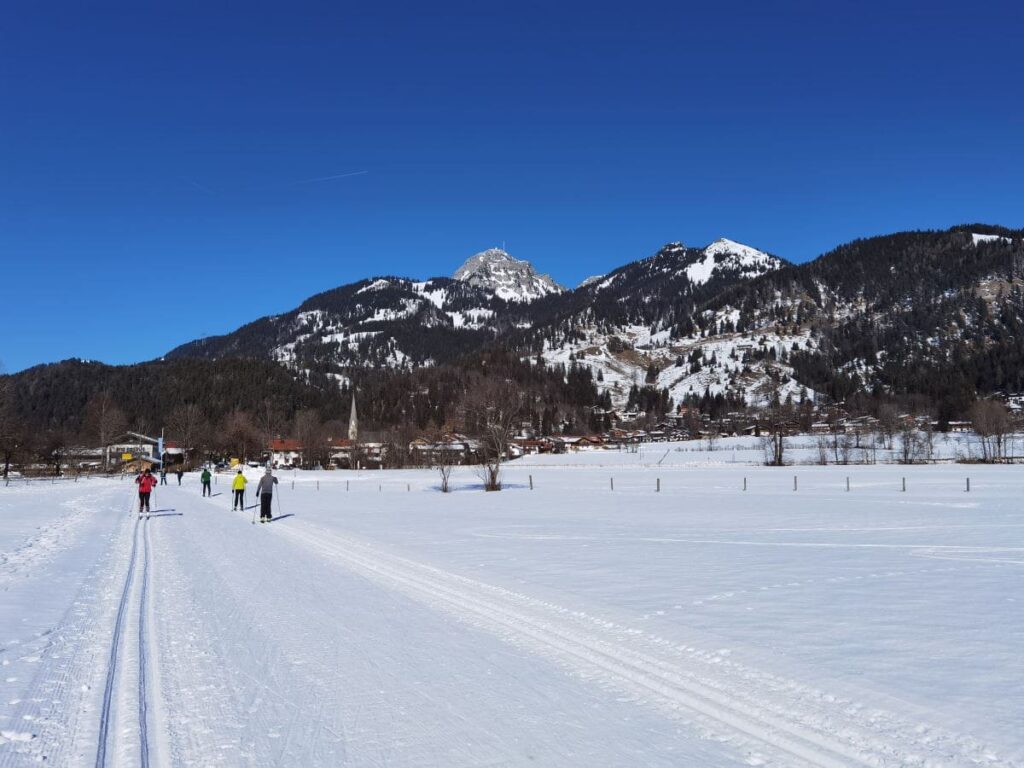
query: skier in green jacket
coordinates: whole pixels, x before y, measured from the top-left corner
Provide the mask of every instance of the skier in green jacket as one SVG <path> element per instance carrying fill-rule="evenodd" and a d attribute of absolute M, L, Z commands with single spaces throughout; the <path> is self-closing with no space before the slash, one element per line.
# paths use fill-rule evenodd
<path fill-rule="evenodd" d="M 211 474 L 208 468 L 204 467 L 200 477 L 202 485 L 202 497 L 211 496 Z"/>

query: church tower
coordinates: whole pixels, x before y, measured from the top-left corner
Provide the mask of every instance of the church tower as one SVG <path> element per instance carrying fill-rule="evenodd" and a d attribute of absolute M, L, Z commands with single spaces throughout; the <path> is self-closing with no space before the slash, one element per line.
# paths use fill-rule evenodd
<path fill-rule="evenodd" d="M 348 438 L 354 443 L 358 441 L 358 420 L 355 395 L 354 389 L 353 391 L 348 431 Z"/>

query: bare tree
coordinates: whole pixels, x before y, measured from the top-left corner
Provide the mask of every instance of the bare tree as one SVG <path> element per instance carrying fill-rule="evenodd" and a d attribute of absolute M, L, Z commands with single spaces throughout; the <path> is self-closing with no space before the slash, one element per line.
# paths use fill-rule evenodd
<path fill-rule="evenodd" d="M 762 432 L 761 442 L 765 457 L 765 463 L 770 466 L 784 466 L 785 462 L 786 438 L 789 418 L 791 414 L 791 407 L 786 405 L 779 405 L 777 393 L 765 413 L 765 417 L 767 429 Z"/>
<path fill-rule="evenodd" d="M 24 445 L 24 436 L 22 424 L 16 413 L 13 401 L 13 383 L 9 376 L 0 376 L 0 459 L 3 463 L 2 476 L 4 480 L 8 481 L 10 469 L 12 463 Z"/>
<path fill-rule="evenodd" d="M 850 463 L 852 453 L 855 447 L 856 439 L 854 435 L 848 433 L 844 433 L 839 436 L 838 443 L 837 462 L 845 466 Z"/>
<path fill-rule="evenodd" d="M 898 427 L 898 413 L 894 405 L 886 403 L 879 407 L 878 414 L 878 431 L 883 440 L 884 448 L 888 450 L 892 450 L 894 437 Z"/>
<path fill-rule="evenodd" d="M 122 410 L 117 405 L 110 391 L 103 391 L 90 399 L 86 406 L 85 423 L 87 432 L 97 441 L 103 452 L 103 470 L 108 471 L 108 447 L 111 441 L 119 434 L 125 432 L 127 420 Z"/>
<path fill-rule="evenodd" d="M 284 417 L 269 398 L 265 398 L 260 404 L 256 412 L 255 425 L 261 437 L 264 449 L 268 450 L 272 440 L 280 435 L 285 421 Z"/>
<path fill-rule="evenodd" d="M 241 461 L 245 460 L 254 447 L 260 445 L 260 435 L 248 413 L 241 410 L 235 410 L 228 414 L 225 418 L 221 428 L 221 443 L 223 447 Z"/>
<path fill-rule="evenodd" d="M 823 434 L 819 434 L 816 440 L 817 454 L 817 463 L 821 465 L 827 465 L 829 462 L 829 454 L 830 442 L 828 436 Z"/>
<path fill-rule="evenodd" d="M 1004 457 L 1006 440 L 1012 429 L 1012 423 L 1009 412 L 1005 405 L 1000 402 L 992 400 L 980 400 L 975 403 L 971 410 L 971 418 L 974 429 L 978 436 L 981 444 L 984 462 L 1000 462 Z"/>
<path fill-rule="evenodd" d="M 923 457 L 926 462 L 930 463 L 934 461 L 935 439 L 935 432 L 932 420 L 928 418 L 925 423 L 924 427 L 919 434 L 920 449 Z"/>
<path fill-rule="evenodd" d="M 489 379 L 484 379 L 471 388 L 465 399 L 464 409 L 467 431 L 480 436 L 483 444 L 481 477 L 486 491 L 501 491 L 501 466 L 508 453 L 522 407 L 521 390 L 510 381 L 499 382 Z"/>
<path fill-rule="evenodd" d="M 172 410 L 168 417 L 168 426 L 173 436 L 181 441 L 185 463 L 188 468 L 190 454 L 197 446 L 204 423 L 204 418 L 201 410 L 196 404 L 186 404 L 178 406 Z"/>
<path fill-rule="evenodd" d="M 706 449 L 709 453 L 715 451 L 718 440 L 720 436 L 719 425 L 713 422 L 709 424 L 707 434 L 705 438 L 706 444 Z"/>
<path fill-rule="evenodd" d="M 760 429 L 761 436 L 760 440 L 766 464 L 770 466 L 781 466 L 785 464 L 786 435 L 790 421 L 794 416 L 792 404 L 783 403 L 781 383 L 776 376 L 772 375 L 759 387 L 759 393 L 766 404 L 762 416 L 765 428 Z"/>
<path fill-rule="evenodd" d="M 34 451 L 40 462 L 53 468 L 54 477 L 60 477 L 67 450 L 67 442 L 66 435 L 62 429 L 54 429 L 36 435 L 33 441 L 35 449 Z"/>
<path fill-rule="evenodd" d="M 309 468 L 324 463 L 327 444 L 327 439 L 322 426 L 318 412 L 313 409 L 303 409 L 296 414 L 294 422 L 294 430 L 295 436 L 303 446 L 302 462 L 304 467 Z"/>
<path fill-rule="evenodd" d="M 776 429 L 761 436 L 761 444 L 765 457 L 765 463 L 770 466 L 785 466 L 785 461 L 784 457 L 786 445 L 784 432 L 780 430 Z"/>
<path fill-rule="evenodd" d="M 908 420 L 899 424 L 898 432 L 900 441 L 899 460 L 901 464 L 912 464 L 916 461 L 920 451 L 920 441 L 916 424 Z"/>
<path fill-rule="evenodd" d="M 439 451 L 436 452 L 434 460 L 435 466 L 439 473 L 441 480 L 441 491 L 447 494 L 450 490 L 450 477 L 454 467 L 458 463 L 459 457 L 458 452 L 450 448 L 448 444 L 444 443 Z"/>

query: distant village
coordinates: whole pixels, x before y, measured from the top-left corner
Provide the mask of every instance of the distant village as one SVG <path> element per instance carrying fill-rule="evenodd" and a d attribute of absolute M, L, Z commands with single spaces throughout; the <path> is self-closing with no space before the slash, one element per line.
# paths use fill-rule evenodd
<path fill-rule="evenodd" d="M 563 454 L 581 451 L 628 450 L 640 444 L 700 440 L 710 449 L 719 438 L 748 436 L 754 438 L 807 436 L 832 445 L 839 463 L 839 450 L 864 449 L 873 444 L 891 445 L 898 435 L 1000 431 L 1006 434 L 1023 430 L 1024 394 L 1004 396 L 994 401 L 1005 418 L 996 426 L 966 420 L 939 422 L 926 417 L 892 410 L 879 416 L 850 414 L 840 405 L 817 407 L 812 402 L 777 410 L 731 412 L 714 420 L 694 407 L 682 405 L 657 423 L 650 424 L 646 412 L 595 408 L 594 415 L 611 428 L 601 433 L 539 435 L 527 420 L 514 425 L 501 447 L 502 459 L 511 460 L 535 454 Z M 59 473 L 135 473 L 143 469 L 188 470 L 201 465 L 223 470 L 242 464 L 287 469 L 299 468 L 349 470 L 479 464 L 494 452 L 492 440 L 450 429 L 402 441 L 392 432 L 361 432 L 354 400 L 346 436 L 324 436 L 317 440 L 315 454 L 301 439 L 277 434 L 262 444 L 255 443 L 242 455 L 229 455 L 199 450 L 174 438 L 131 432 L 120 434 L 103 446 L 67 447 Z M 53 473 L 54 466 L 23 467 L 30 474 Z"/>

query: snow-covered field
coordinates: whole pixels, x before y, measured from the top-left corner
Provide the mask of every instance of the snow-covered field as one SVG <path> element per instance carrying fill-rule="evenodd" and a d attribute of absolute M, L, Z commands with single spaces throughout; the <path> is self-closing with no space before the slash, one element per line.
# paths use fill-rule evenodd
<path fill-rule="evenodd" d="M 644 451 L 530 458 L 507 466 L 505 491 L 485 494 L 471 469 L 457 470 L 447 496 L 431 471 L 299 472 L 283 472 L 272 525 L 250 525 L 252 512 L 229 512 L 228 475 L 219 476 L 214 499 L 200 499 L 197 475 L 156 491 L 153 518 L 137 522 L 130 481 L 20 482 L 0 490 L 0 765 L 285 766 L 1001 766 L 1024 765 L 1024 504 L 1024 467 L 935 466 L 754 467 L 720 450 L 704 458 L 647 445 Z"/>

